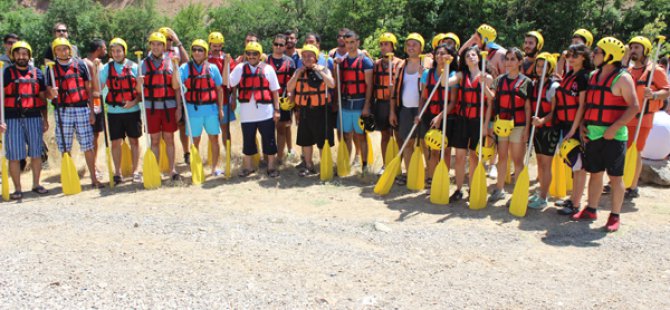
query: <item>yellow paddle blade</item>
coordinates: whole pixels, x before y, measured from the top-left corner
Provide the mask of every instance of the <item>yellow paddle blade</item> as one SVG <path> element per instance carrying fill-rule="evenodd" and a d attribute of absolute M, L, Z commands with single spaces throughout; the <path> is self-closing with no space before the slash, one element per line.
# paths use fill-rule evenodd
<path fill-rule="evenodd" d="M 420 146 L 415 146 L 410 162 L 409 167 L 407 174 L 407 189 L 417 191 L 425 189 L 425 167 L 423 154 Z"/>
<path fill-rule="evenodd" d="M 366 131 L 367 152 L 367 161 L 368 165 L 372 166 L 374 162 L 374 158 L 373 147 L 369 132 Z"/>
<path fill-rule="evenodd" d="M 161 138 L 159 145 L 159 150 L 158 165 L 160 169 L 159 172 L 166 173 L 164 174 L 168 174 L 172 171 L 170 171 L 170 166 L 167 154 L 166 142 Z M 154 157 L 155 159 L 155 155 L 154 153 Z"/>
<path fill-rule="evenodd" d="M 226 157 L 225 172 L 225 176 L 226 178 L 230 178 L 231 176 L 231 147 L 230 140 L 227 140 L 226 143 Z"/>
<path fill-rule="evenodd" d="M 337 173 L 339 177 L 347 177 L 350 173 L 350 155 L 344 139 L 341 139 L 338 145 L 337 156 Z"/>
<path fill-rule="evenodd" d="M 387 166 L 398 154 L 398 145 L 396 141 L 392 136 L 387 144 L 384 157 L 384 165 Z M 397 173 L 400 174 L 401 170 L 399 169 Z"/>
<path fill-rule="evenodd" d="M 526 213 L 527 209 L 529 194 L 529 178 L 528 169 L 526 165 L 523 169 L 517 179 L 510 204 L 509 213 L 517 217 L 524 217 Z"/>
<path fill-rule="evenodd" d="M 258 151 L 256 154 L 252 155 L 252 159 L 253 165 L 255 168 L 258 168 L 260 163 L 260 154 L 261 150 L 259 144 L 258 139 L 256 136 L 255 141 Z"/>
<path fill-rule="evenodd" d="M 64 153 L 62 160 L 61 167 L 61 182 L 64 195 L 72 195 L 77 194 L 81 192 L 81 186 L 79 177 L 72 159 L 68 153 Z"/>
<path fill-rule="evenodd" d="M 400 168 L 401 161 L 400 156 L 396 156 L 389 164 L 387 164 L 385 169 L 383 173 L 376 184 L 374 188 L 374 192 L 379 195 L 385 195 L 389 193 L 391 189 Z"/>
<path fill-rule="evenodd" d="M 507 164 L 507 169 L 505 179 L 505 183 L 508 184 L 512 184 L 512 178 L 511 174 L 512 166 L 511 161 L 508 157 Z"/>
<path fill-rule="evenodd" d="M 472 180 L 470 185 L 469 204 L 469 208 L 473 210 L 477 210 L 485 208 L 487 205 L 487 185 L 485 169 L 483 165 L 480 161 L 475 169 Z"/>
<path fill-rule="evenodd" d="M 7 160 L 3 155 L 1 164 L 2 174 L 2 198 L 5 202 L 10 200 L 8 170 L 8 165 Z"/>
<path fill-rule="evenodd" d="M 566 182 L 565 169 L 562 160 L 558 154 L 553 157 L 552 162 L 551 173 L 552 177 L 549 189 L 549 194 L 554 197 L 559 198 L 564 198 L 567 194 L 567 186 Z"/>
<path fill-rule="evenodd" d="M 328 141 L 325 141 L 324 146 L 321 152 L 320 171 L 320 181 L 330 181 L 333 177 L 333 163 L 330 145 Z"/>
<path fill-rule="evenodd" d="M 202 160 L 200 156 L 199 152 L 195 145 L 191 144 L 190 151 L 191 151 L 190 164 L 191 171 L 192 175 L 192 183 L 195 185 L 199 185 L 203 183 L 205 179 Z"/>
<path fill-rule="evenodd" d="M 207 155 L 207 161 L 206 159 L 207 164 L 214 166 L 216 166 L 216 163 L 212 164 L 213 156 L 212 145 L 210 140 L 208 140 Z"/>
<path fill-rule="evenodd" d="M 106 150 L 106 159 L 107 163 L 109 180 L 110 188 L 114 188 L 115 184 L 114 179 L 114 167 L 112 166 L 112 162 L 111 151 L 109 147 L 107 147 Z"/>
<path fill-rule="evenodd" d="M 444 160 L 441 160 L 436 167 L 433 175 L 431 188 L 430 189 L 430 199 L 431 203 L 441 205 L 447 205 L 449 202 L 449 198 L 450 182 L 449 171 Z"/>
<path fill-rule="evenodd" d="M 143 163 L 143 184 L 145 189 L 155 189 L 161 187 L 161 175 L 157 161 L 155 156 L 151 149 L 147 148 L 144 156 Z"/>
<path fill-rule="evenodd" d="M 566 174 L 566 190 L 568 191 L 572 191 L 573 187 L 573 177 L 572 168 L 563 162 L 563 166 Z"/>
<path fill-rule="evenodd" d="M 636 169 L 638 157 L 639 156 L 637 148 L 636 143 L 634 143 L 628 149 L 625 155 L 624 170 L 623 180 L 624 182 L 625 188 L 630 188 L 633 182 L 634 177 Z"/>
<path fill-rule="evenodd" d="M 132 155 L 130 147 L 126 140 L 124 139 L 121 146 L 121 172 L 122 176 L 127 177 L 131 176 L 133 172 L 132 169 Z"/>

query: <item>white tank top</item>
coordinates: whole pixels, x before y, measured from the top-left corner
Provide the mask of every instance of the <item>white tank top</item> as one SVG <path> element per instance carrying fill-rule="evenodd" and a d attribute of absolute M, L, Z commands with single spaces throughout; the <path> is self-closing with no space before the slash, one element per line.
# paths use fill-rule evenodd
<path fill-rule="evenodd" d="M 403 78 L 403 83 L 402 102 L 404 107 L 411 108 L 418 108 L 419 106 L 420 93 L 419 92 L 419 85 L 420 71 L 413 74 L 409 74 L 405 71 Z"/>

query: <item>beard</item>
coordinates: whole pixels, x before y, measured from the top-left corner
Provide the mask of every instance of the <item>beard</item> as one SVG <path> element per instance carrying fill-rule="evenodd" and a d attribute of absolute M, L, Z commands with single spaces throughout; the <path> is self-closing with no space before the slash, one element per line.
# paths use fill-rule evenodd
<path fill-rule="evenodd" d="M 23 59 L 17 59 L 16 61 L 15 59 L 15 64 L 19 67 L 27 67 L 29 63 L 29 60 Z"/>

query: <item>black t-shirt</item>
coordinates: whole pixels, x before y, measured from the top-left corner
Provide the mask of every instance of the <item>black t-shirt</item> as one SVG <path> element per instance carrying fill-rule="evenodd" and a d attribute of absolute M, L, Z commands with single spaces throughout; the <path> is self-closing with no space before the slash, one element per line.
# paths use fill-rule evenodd
<path fill-rule="evenodd" d="M 46 109 L 46 105 L 39 108 L 30 109 L 14 108 L 5 108 L 5 117 L 9 119 L 13 118 L 28 117 L 32 117 L 41 116 L 41 112 Z M 39 92 L 42 92 L 46 90 L 45 78 L 42 72 L 39 68 L 35 68 L 30 65 L 29 68 L 25 70 L 18 70 L 19 75 L 24 75 L 33 70 L 33 68 L 35 69 L 39 87 Z M 3 87 L 7 87 L 12 81 L 11 71 L 16 67 L 13 65 L 4 69 L 4 83 Z"/>
<path fill-rule="evenodd" d="M 278 81 L 280 84 L 281 89 L 279 93 L 282 96 L 287 83 L 290 78 L 294 73 L 296 69 L 295 61 L 290 57 L 285 55 L 278 59 L 277 59 L 272 56 L 268 56 L 267 63 L 271 65 L 277 71 L 284 66 L 284 62 L 288 62 L 288 74 L 285 81 L 281 81 L 279 78 L 279 72 L 276 72 L 278 76 Z"/>

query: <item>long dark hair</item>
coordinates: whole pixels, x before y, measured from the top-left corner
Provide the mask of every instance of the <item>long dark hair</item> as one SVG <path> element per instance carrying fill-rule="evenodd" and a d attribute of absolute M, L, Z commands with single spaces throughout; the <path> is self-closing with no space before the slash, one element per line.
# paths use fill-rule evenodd
<path fill-rule="evenodd" d="M 432 65 L 432 69 L 437 67 L 437 51 L 441 49 L 442 49 L 446 50 L 449 55 L 451 55 L 454 60 L 456 60 L 458 56 L 457 51 L 453 48 L 455 47 L 449 47 L 445 44 L 439 44 L 433 51 L 433 57 L 434 61 Z M 457 70 L 459 66 L 458 61 L 452 61 L 450 64 L 449 69 L 451 72 L 455 72 Z"/>
<path fill-rule="evenodd" d="M 584 58 L 583 65 L 582 63 L 583 69 L 584 69 L 588 71 L 592 71 L 594 68 L 593 64 L 591 60 L 591 51 L 589 47 L 582 43 L 576 43 L 578 44 L 573 44 L 569 46 L 568 51 L 569 53 L 574 54 L 582 55 Z"/>

